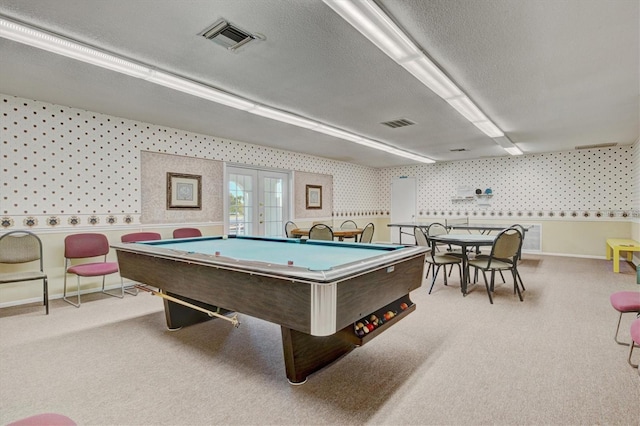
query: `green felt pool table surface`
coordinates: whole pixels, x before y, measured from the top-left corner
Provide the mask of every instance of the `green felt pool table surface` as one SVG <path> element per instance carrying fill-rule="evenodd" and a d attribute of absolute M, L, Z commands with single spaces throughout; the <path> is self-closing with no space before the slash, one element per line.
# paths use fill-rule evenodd
<path fill-rule="evenodd" d="M 312 271 L 325 271 L 340 265 L 361 261 L 403 248 L 397 245 L 375 245 L 307 240 L 274 238 L 270 239 L 236 236 L 230 238 L 216 237 L 202 237 L 178 240 L 163 240 L 143 243 L 154 247 L 191 253 L 197 253 L 213 256 L 217 254 L 224 257 L 248 261 L 256 261 L 273 264 L 286 265 L 291 261 L 294 266 L 306 268 Z"/>

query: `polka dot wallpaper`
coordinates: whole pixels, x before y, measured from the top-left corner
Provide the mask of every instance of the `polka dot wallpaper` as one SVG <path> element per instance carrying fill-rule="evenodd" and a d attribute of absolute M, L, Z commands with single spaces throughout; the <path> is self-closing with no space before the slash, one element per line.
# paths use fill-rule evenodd
<path fill-rule="evenodd" d="M 554 153 L 439 163 L 431 165 L 392 168 L 381 170 L 380 204 L 385 209 L 389 208 L 391 181 L 395 176 L 415 176 L 418 182 L 418 214 L 424 216 L 490 216 L 550 218 L 626 218 L 638 215 L 638 174 L 634 169 L 634 157 L 637 165 L 637 143 L 636 147 L 628 146 Z"/>
<path fill-rule="evenodd" d="M 141 152 L 146 151 L 328 175 L 333 176 L 333 217 L 389 217 L 391 178 L 402 175 L 415 176 L 418 181 L 418 211 L 421 216 L 532 216 L 538 218 L 582 219 L 640 217 L 639 145 L 535 155 L 495 158 L 383 169 L 376 169 L 154 125 L 53 104 L 0 94 L 2 129 L 0 144 L 0 228 L 35 228 L 103 226 L 125 226 L 139 224 L 141 213 Z M 491 188 L 493 195 L 457 200 L 461 187 L 474 190 Z"/>

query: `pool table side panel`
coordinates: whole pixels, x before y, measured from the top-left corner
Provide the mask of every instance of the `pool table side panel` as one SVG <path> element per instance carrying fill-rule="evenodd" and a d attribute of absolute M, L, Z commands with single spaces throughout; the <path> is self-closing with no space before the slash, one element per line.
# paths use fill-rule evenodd
<path fill-rule="evenodd" d="M 280 279 L 219 268 L 118 250 L 117 252 L 121 275 L 126 278 L 160 288 L 162 290 L 226 309 L 239 312 L 310 334 L 310 286 L 306 283 L 301 283 L 288 279 Z"/>
<path fill-rule="evenodd" d="M 362 275 L 346 281 L 339 283 L 337 301 L 336 324 L 338 331 L 371 313 L 398 299 L 421 286 L 423 278 L 425 259 L 425 255 L 421 254 L 393 265 L 393 271 L 389 273 L 387 267 L 378 270 L 368 274 Z"/>

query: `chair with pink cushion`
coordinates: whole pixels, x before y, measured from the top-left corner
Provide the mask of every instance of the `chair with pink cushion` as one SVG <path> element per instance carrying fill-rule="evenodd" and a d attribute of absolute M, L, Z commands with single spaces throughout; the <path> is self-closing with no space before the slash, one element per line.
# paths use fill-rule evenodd
<path fill-rule="evenodd" d="M 178 228 L 173 231 L 173 238 L 185 238 L 198 237 L 202 236 L 202 234 L 200 230 L 196 228 Z"/>
<path fill-rule="evenodd" d="M 121 242 L 128 243 L 132 243 L 146 241 L 150 241 L 159 240 L 162 238 L 160 234 L 155 232 L 136 232 L 132 233 L 125 234 L 121 236 Z M 139 292 L 136 283 L 132 286 L 125 287 L 125 292 L 136 296 Z"/>
<path fill-rule="evenodd" d="M 60 414 L 54 413 L 42 413 L 24 418 L 10 423 L 6 426 L 75 426 L 76 424 L 73 420 L 66 416 Z"/>
<path fill-rule="evenodd" d="M 120 294 L 115 294 L 105 291 L 105 279 L 106 275 L 114 274 L 119 272 L 118 262 L 107 262 L 107 255 L 110 249 L 108 240 L 105 235 L 97 233 L 84 233 L 70 235 L 65 238 L 65 266 L 63 300 L 79 308 L 81 303 L 80 294 L 80 277 L 102 277 L 102 293 L 116 297 L 123 298 L 125 291 L 122 277 L 120 277 L 121 287 Z M 66 297 L 67 285 L 67 274 L 74 274 L 77 278 L 77 303 L 73 302 Z M 96 260 L 76 264 L 72 264 L 72 260 L 95 258 L 99 258 L 102 257 L 102 261 Z"/>
<path fill-rule="evenodd" d="M 121 236 L 121 242 L 137 242 L 146 241 L 159 240 L 162 238 L 160 234 L 155 232 L 137 232 L 133 233 L 126 234 Z"/>
<path fill-rule="evenodd" d="M 636 291 L 622 291 L 611 294 L 610 299 L 611 305 L 620 313 L 614 339 L 619 344 L 629 346 L 629 343 L 618 341 L 618 334 L 623 313 L 633 313 L 640 314 L 640 292 Z"/>

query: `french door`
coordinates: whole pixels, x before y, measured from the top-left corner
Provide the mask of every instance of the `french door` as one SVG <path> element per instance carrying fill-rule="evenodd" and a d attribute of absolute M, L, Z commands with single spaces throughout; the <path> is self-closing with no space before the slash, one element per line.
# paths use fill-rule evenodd
<path fill-rule="evenodd" d="M 229 166 L 227 170 L 228 208 L 227 234 L 265 236 L 284 236 L 284 225 L 289 219 L 289 174 L 285 172 Z"/>

